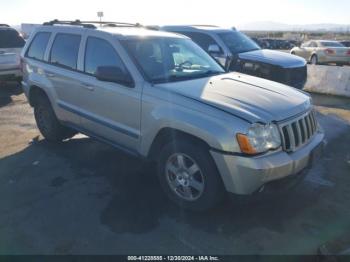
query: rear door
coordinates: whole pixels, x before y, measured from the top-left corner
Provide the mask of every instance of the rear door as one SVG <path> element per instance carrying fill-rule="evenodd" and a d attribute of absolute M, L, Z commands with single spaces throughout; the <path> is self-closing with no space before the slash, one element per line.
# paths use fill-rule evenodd
<path fill-rule="evenodd" d="M 81 101 L 80 96 L 81 90 L 79 78 L 80 74 L 77 69 L 81 43 L 82 35 L 75 33 L 64 33 L 58 32 L 55 36 L 49 53 L 48 64 L 45 68 L 45 73 L 46 77 L 50 82 L 57 106 L 57 113 L 60 120 L 76 126 L 80 125 L 79 109 Z"/>
<path fill-rule="evenodd" d="M 100 66 L 113 66 L 118 67 L 127 74 L 133 71 L 128 69 L 119 52 L 124 50 L 117 44 L 117 40 L 113 37 L 109 35 L 99 35 L 97 31 L 95 35 L 91 35 L 86 38 L 84 62 L 82 66 L 85 74 L 81 79 L 81 92 L 78 97 L 85 103 L 81 103 L 83 127 L 91 133 L 129 150 L 136 151 L 140 142 L 141 95 L 142 87 L 142 83 L 135 81 L 134 86 L 128 86 L 116 83 L 101 81 L 95 78 L 96 69 Z"/>
<path fill-rule="evenodd" d="M 25 42 L 21 36 L 20 36 L 16 30 L 9 28 L 1 28 L 0 31 L 0 70 L 18 69 L 19 68 L 20 60 L 20 54 Z"/>

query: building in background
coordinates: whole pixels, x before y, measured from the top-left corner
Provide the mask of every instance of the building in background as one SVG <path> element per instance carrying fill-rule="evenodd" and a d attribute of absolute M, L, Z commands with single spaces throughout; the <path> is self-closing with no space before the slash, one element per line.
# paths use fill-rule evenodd
<path fill-rule="evenodd" d="M 21 26 L 20 30 L 19 30 L 22 35 L 25 39 L 29 38 L 31 34 L 34 30 L 36 27 L 40 26 L 40 24 L 36 24 L 22 23 Z"/>

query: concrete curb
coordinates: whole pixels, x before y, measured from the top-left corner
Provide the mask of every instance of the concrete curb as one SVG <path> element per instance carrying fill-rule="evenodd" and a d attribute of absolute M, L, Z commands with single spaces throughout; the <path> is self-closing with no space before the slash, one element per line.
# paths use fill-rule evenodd
<path fill-rule="evenodd" d="M 350 97 L 350 67 L 344 66 L 345 67 L 334 66 L 312 65 L 308 65 L 308 79 L 303 90 L 310 92 L 320 93 L 341 96 Z"/>

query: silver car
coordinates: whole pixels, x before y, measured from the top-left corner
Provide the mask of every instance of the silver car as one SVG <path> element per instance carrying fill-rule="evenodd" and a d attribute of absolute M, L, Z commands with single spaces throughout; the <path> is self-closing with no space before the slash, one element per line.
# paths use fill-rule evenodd
<path fill-rule="evenodd" d="M 168 197 L 183 208 L 195 210 L 203 210 L 214 207 L 221 201 L 227 192 L 242 195 L 249 195 L 261 191 L 271 182 L 286 178 L 300 178 L 300 172 L 310 165 L 314 155 L 319 152 L 324 136 L 315 115 L 311 99 L 307 94 L 282 84 L 238 73 L 227 73 L 204 51 L 187 37 L 171 33 L 148 30 L 137 25 L 110 23 L 103 27 L 96 27 L 92 23 L 52 21 L 37 29 L 32 35 L 22 53 L 24 75 L 23 87 L 30 104 L 34 107 L 34 114 L 39 130 L 48 141 L 60 141 L 71 138 L 78 132 L 94 137 L 128 153 L 157 163 L 157 173 L 161 184 Z"/>
<path fill-rule="evenodd" d="M 325 64 L 334 63 L 338 65 L 350 64 L 350 48 L 346 47 L 342 44 L 340 42 L 328 40 L 313 40 L 307 42 L 303 44 L 299 47 L 295 47 L 291 50 L 291 54 L 303 57 L 312 64 Z"/>
<path fill-rule="evenodd" d="M 25 43 L 23 39 L 16 30 L 4 24 L 0 24 L 0 80 L 5 81 L 11 80 L 20 81 L 21 77 L 20 62 L 20 54 Z"/>

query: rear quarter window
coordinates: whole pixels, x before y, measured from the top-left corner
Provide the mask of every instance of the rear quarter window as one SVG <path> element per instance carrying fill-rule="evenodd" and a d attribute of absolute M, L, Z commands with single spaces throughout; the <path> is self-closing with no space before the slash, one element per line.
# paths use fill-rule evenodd
<path fill-rule="evenodd" d="M 81 39 L 81 35 L 67 34 L 60 33 L 56 35 L 54 42 L 52 46 L 50 57 L 50 62 L 57 65 L 71 69 L 77 69 L 77 62 L 80 44 Z"/>
<path fill-rule="evenodd" d="M 40 32 L 36 34 L 32 42 L 31 43 L 29 48 L 27 52 L 27 57 L 32 58 L 39 60 L 43 60 L 47 46 L 51 33 L 45 32 Z"/>
<path fill-rule="evenodd" d="M 24 40 L 19 34 L 16 30 L 10 29 L 6 29 L 4 30 L 0 30 L 0 48 L 21 48 L 25 45 L 25 41 Z"/>

